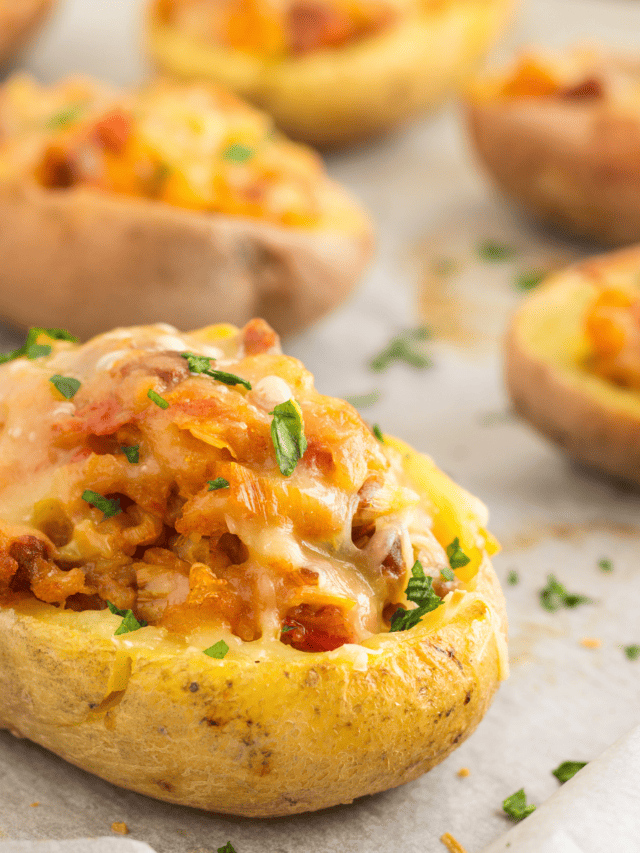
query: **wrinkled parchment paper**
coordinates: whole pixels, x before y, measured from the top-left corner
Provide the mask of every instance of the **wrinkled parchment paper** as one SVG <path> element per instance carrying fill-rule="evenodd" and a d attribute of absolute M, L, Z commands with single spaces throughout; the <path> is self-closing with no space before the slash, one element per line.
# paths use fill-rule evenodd
<path fill-rule="evenodd" d="M 570 780 L 539 809 L 499 840 L 489 846 L 483 853 L 601 853 L 605 851 L 631 852 L 639 848 L 638 831 L 640 816 L 640 726 L 620 740 L 597 759 L 589 764 Z"/>
<path fill-rule="evenodd" d="M 449 109 L 398 134 L 331 158 L 328 168 L 372 209 L 379 228 L 379 255 L 350 303 L 285 346 L 314 372 L 321 392 L 349 396 L 379 390 L 379 401 L 361 414 L 433 456 L 447 472 L 490 505 L 493 531 L 504 545 L 495 567 L 504 584 L 510 617 L 512 673 L 477 732 L 443 764 L 413 784 L 325 812 L 260 822 L 216 816 L 161 803 L 118 789 L 71 766 L 33 744 L 0 732 L 0 839 L 91 839 L 109 835 L 112 822 L 126 822 L 132 837 L 147 843 L 159 853 L 212 853 L 230 840 L 238 853 L 389 853 L 443 853 L 440 835 L 449 831 L 472 853 L 478 853 L 512 826 L 500 808 L 505 798 L 524 786 L 530 802 L 540 805 L 560 788 L 551 771 L 565 760 L 590 761 L 640 722 L 640 661 L 628 661 L 621 647 L 640 642 L 640 495 L 573 466 L 509 413 L 500 375 L 500 340 L 508 314 L 522 298 L 513 283 L 522 272 L 556 266 L 589 251 L 539 230 L 495 196 L 468 156 L 455 110 Z M 136 33 L 141 0 L 67 0 L 27 61 L 44 79 L 77 69 L 125 83 L 143 74 Z M 590 36 L 614 45 L 640 48 L 640 4 L 626 0 L 525 0 L 522 15 L 498 52 L 507 57 L 516 45 L 535 42 L 553 46 Z M 381 375 L 370 372 L 368 362 L 399 330 L 425 322 L 433 327 L 434 340 L 427 345 L 435 366 L 423 371 L 397 364 Z M 539 606 L 539 593 L 551 571 L 572 591 L 590 595 L 595 604 L 549 614 Z M 481 260 L 476 247 L 484 239 L 496 239 L 516 249 L 511 260 L 495 264 Z M 452 260 L 449 276 L 433 278 L 434 261 Z M 0 344 L 15 346 L 22 338 L 7 331 Z M 613 561 L 611 573 L 597 568 L 601 557 Z M 505 584 L 510 569 L 518 572 L 518 585 Z"/>

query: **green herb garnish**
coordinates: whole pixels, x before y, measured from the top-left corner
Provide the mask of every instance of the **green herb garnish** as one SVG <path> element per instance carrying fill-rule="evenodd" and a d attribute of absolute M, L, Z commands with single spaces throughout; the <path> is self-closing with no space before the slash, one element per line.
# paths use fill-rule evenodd
<path fill-rule="evenodd" d="M 105 519 L 118 515 L 122 510 L 118 499 L 109 499 L 94 491 L 90 490 L 85 490 L 82 495 L 82 499 L 102 512 Z"/>
<path fill-rule="evenodd" d="M 238 163 L 243 163 L 255 156 L 255 150 L 239 143 L 234 143 L 236 144 L 229 145 L 222 153 L 223 158 Z"/>
<path fill-rule="evenodd" d="M 61 128 L 76 121 L 81 114 L 85 106 L 83 103 L 76 103 L 66 107 L 53 115 L 49 118 L 45 125 L 47 129 L 53 130 Z"/>
<path fill-rule="evenodd" d="M 233 846 L 229 840 L 224 846 L 217 849 L 217 853 L 236 853 L 236 852 Z"/>
<path fill-rule="evenodd" d="M 286 633 L 290 632 L 294 630 L 296 626 L 290 625 L 283 625 L 281 629 L 281 633 Z"/>
<path fill-rule="evenodd" d="M 153 389 L 149 389 L 147 393 L 147 397 L 158 406 L 165 411 L 170 406 L 169 402 L 161 396 Z"/>
<path fill-rule="evenodd" d="M 219 641 L 203 651 L 204 654 L 210 657 L 217 659 L 223 659 L 229 651 L 229 647 L 227 643 L 223 640 L 219 640 Z"/>
<path fill-rule="evenodd" d="M 369 362 L 369 367 L 373 372 L 385 372 L 394 361 L 402 361 L 414 367 L 422 369 L 432 367 L 434 362 L 426 355 L 416 350 L 414 342 L 427 340 L 430 336 L 429 330 L 425 327 L 418 327 L 395 336 L 383 350 Z"/>
<path fill-rule="evenodd" d="M 565 761 L 559 765 L 556 769 L 552 771 L 553 775 L 558 779 L 560 783 L 564 783 L 571 779 L 581 769 L 586 766 L 587 762 L 569 761 Z"/>
<path fill-rule="evenodd" d="M 284 476 L 290 476 L 307 449 L 307 442 L 304 432 L 304 427 L 301 410 L 298 404 L 291 399 L 275 406 L 274 410 L 270 413 L 273 417 L 271 424 L 271 436 L 279 469 Z"/>
<path fill-rule="evenodd" d="M 542 607 L 550 612 L 555 612 L 563 607 L 570 608 L 574 608 L 582 604 L 593 603 L 592 599 L 584 595 L 572 593 L 568 593 L 565 587 L 556 578 L 552 573 L 548 577 L 547 586 L 540 591 L 540 602 Z"/>
<path fill-rule="evenodd" d="M 65 340 L 73 342 L 78 340 L 68 332 L 62 329 L 52 328 L 33 327 L 28 330 L 25 342 L 21 347 L 9 353 L 0 354 L 0 364 L 22 357 L 26 357 L 32 359 L 43 357 L 51 354 L 51 346 L 44 344 L 38 344 L 37 340 L 40 335 L 45 335 L 53 340 Z"/>
<path fill-rule="evenodd" d="M 426 576 L 421 563 L 417 559 L 412 568 L 412 576 L 405 591 L 408 600 L 418 605 L 415 609 L 409 610 L 399 607 L 393 615 L 391 621 L 390 632 L 396 632 L 408 630 L 418 624 L 424 615 L 434 610 L 444 603 L 432 588 L 433 580 L 431 576 Z"/>
<path fill-rule="evenodd" d="M 507 581 L 508 585 L 514 586 L 519 583 L 519 576 L 517 571 L 512 569 L 509 572 L 507 576 Z"/>
<path fill-rule="evenodd" d="M 450 545 L 447 546 L 446 551 L 449 562 L 452 569 L 455 569 L 463 567 L 469 563 L 470 559 L 461 548 L 459 539 L 457 536 Z"/>
<path fill-rule="evenodd" d="M 514 283 L 517 290 L 525 292 L 533 289 L 539 285 L 544 280 L 548 274 L 548 272 L 544 270 L 530 270 L 532 271 L 523 272 L 518 275 Z"/>
<path fill-rule="evenodd" d="M 205 356 L 197 355 L 189 352 L 185 352 L 180 355 L 187 360 L 189 366 L 190 372 L 198 374 L 203 374 L 223 383 L 229 385 L 241 385 L 248 390 L 252 389 L 251 383 L 244 379 L 233 374 L 211 368 L 211 363 L 212 359 Z"/>
<path fill-rule="evenodd" d="M 456 577 L 452 569 L 448 567 L 441 568 L 441 575 L 446 581 L 450 582 L 455 581 Z"/>
<path fill-rule="evenodd" d="M 208 491 L 215 491 L 220 489 L 229 488 L 229 481 L 222 477 L 219 477 L 215 479 L 208 481 Z"/>
<path fill-rule="evenodd" d="M 69 377 L 65 377 L 55 373 L 49 380 L 62 395 L 67 399 L 72 399 L 75 395 L 81 386 L 81 382 L 75 378 Z"/>
<path fill-rule="evenodd" d="M 122 445 L 121 449 L 131 464 L 139 464 L 139 445 L 135 445 L 131 446 Z"/>
<path fill-rule="evenodd" d="M 513 822 L 519 822 L 525 818 L 535 810 L 536 806 L 532 804 L 527 805 L 526 800 L 526 795 L 523 788 L 508 797 L 503 802 L 503 810 Z"/>
<path fill-rule="evenodd" d="M 609 559 L 603 558 L 598 561 L 597 565 L 602 571 L 609 572 L 613 570 L 613 562 Z"/>
<path fill-rule="evenodd" d="M 624 652 L 627 658 L 631 661 L 637 661 L 640 657 L 640 645 L 633 644 L 635 645 L 629 645 L 624 647 Z"/>
<path fill-rule="evenodd" d="M 374 436 L 379 442 L 384 443 L 384 436 L 380 427 L 377 423 L 372 426 L 372 432 Z"/>
<path fill-rule="evenodd" d="M 118 608 L 113 604 L 107 600 L 107 605 L 112 614 L 122 617 L 123 621 L 115 632 L 113 636 L 132 632 L 147 626 L 147 622 L 143 620 L 138 620 L 135 616 L 132 610 L 126 610 Z"/>
<path fill-rule="evenodd" d="M 354 407 L 359 409 L 371 406 L 378 402 L 380 395 L 379 391 L 375 390 L 367 394 L 357 395 L 344 398 Z"/>
<path fill-rule="evenodd" d="M 478 246 L 478 255 L 483 260 L 491 262 L 502 262 L 512 259 L 516 254 L 516 249 L 512 246 L 505 244 L 501 244 L 492 240 L 486 240 Z"/>

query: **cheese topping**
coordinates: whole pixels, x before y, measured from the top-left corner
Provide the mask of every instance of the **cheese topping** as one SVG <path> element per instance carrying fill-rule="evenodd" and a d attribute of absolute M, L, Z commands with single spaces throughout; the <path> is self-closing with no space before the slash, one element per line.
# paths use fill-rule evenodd
<path fill-rule="evenodd" d="M 462 587 L 458 579 L 446 581 L 440 571 L 449 565 L 444 549 L 457 529 L 475 563 L 459 572 L 463 581 L 472 580 L 487 542 L 476 511 L 459 490 L 452 502 L 436 507 L 421 486 L 420 463 L 412 475 L 406 452 L 398 442 L 379 442 L 349 403 L 318 394 L 308 371 L 296 360 L 281 354 L 276 334 L 262 321 L 254 320 L 241 330 L 219 325 L 186 335 L 161 325 L 118 330 L 79 345 L 41 333 L 31 354 L 0 366 L 0 604 L 24 607 L 35 600 L 88 615 L 111 606 L 189 643 L 223 638 L 231 648 L 271 642 L 305 652 L 325 652 L 386 633 L 396 609 L 407 604 L 405 592 L 414 562 L 419 559 L 440 597 Z M 281 474 L 273 437 L 274 407 L 293 398 L 301 414 L 306 446 L 290 477 Z M 75 381 L 69 401 L 52 381 L 52 375 Z M 121 642 L 139 642 L 126 633 Z"/>
<path fill-rule="evenodd" d="M 321 160 L 314 152 L 279 135 L 270 118 L 212 84 L 185 85 L 158 80 L 133 93 L 119 92 L 87 80 L 70 79 L 45 88 L 27 76 L 17 75 L 0 90 L 0 182 L 33 181 L 47 189 L 68 191 L 79 188 L 147 199 L 188 210 L 249 217 L 284 226 L 300 228 L 345 228 L 362 225 L 363 216 L 326 176 Z"/>

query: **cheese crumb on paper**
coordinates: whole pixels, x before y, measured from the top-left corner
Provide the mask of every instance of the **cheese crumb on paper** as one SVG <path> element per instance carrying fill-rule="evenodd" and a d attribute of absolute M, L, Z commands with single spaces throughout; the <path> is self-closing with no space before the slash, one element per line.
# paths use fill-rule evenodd
<path fill-rule="evenodd" d="M 466 849 L 449 833 L 445 833 L 440 839 L 440 840 L 444 845 L 450 853 L 467 853 Z"/>

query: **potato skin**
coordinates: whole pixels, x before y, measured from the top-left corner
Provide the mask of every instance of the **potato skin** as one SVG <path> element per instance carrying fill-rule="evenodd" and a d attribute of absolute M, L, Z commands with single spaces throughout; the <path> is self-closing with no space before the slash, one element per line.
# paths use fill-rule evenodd
<path fill-rule="evenodd" d="M 588 238 L 607 246 L 620 246 L 640 240 L 640 171 L 637 166 L 640 155 L 640 119 L 619 115 L 588 102 L 523 99 L 498 101 L 480 100 L 470 102 L 466 108 L 467 124 L 470 136 L 482 164 L 500 189 L 518 204 L 535 215 L 569 233 Z"/>
<path fill-rule="evenodd" d="M 5 67 L 12 61 L 25 45 L 29 38 L 53 6 L 54 0 L 10 0 L 11 8 L 0 14 L 0 67 Z"/>
<path fill-rule="evenodd" d="M 513 4 L 512 0 L 449 0 L 428 14 L 405 22 L 377 36 L 334 50 L 321 51 L 302 57 L 267 63 L 226 48 L 200 44 L 150 15 L 147 26 L 149 50 L 153 59 L 164 72 L 181 78 L 216 80 L 272 114 L 280 128 L 291 137 L 325 148 L 350 144 L 388 130 L 424 110 L 435 107 L 467 78 L 481 56 L 504 26 Z"/>
<path fill-rule="evenodd" d="M 186 211 L 160 202 L 103 193 L 83 188 L 68 190 L 43 189 L 32 183 L 0 186 L 0 255 L 3 259 L 0 293 L 0 316 L 20 326 L 63 327 L 84 338 L 117 326 L 168 321 L 184 329 L 225 320 L 240 326 L 255 316 L 263 316 L 281 333 L 289 333 L 310 324 L 340 303 L 349 293 L 370 257 L 373 241 L 371 228 L 364 215 L 356 215 L 352 232 L 292 229 L 246 218 Z"/>
<path fill-rule="evenodd" d="M 555 277 L 527 300 L 513 319 L 506 343 L 505 366 L 506 383 L 516 411 L 544 435 L 558 445 L 574 459 L 620 478 L 640 483 L 640 395 L 589 373 L 579 362 L 582 356 L 581 325 L 584 312 L 596 293 L 596 284 L 606 281 L 607 276 L 627 276 L 640 271 L 640 248 L 636 247 L 586 261 Z"/>
<path fill-rule="evenodd" d="M 140 648 L 118 651 L 111 639 L 51 622 L 45 616 L 10 608 L 0 609 L 0 725 L 33 740 L 71 762 L 115 784 L 164 800 L 217 812 L 257 817 L 285 815 L 329 807 L 411 781 L 440 762 L 475 729 L 490 704 L 500 678 L 506 620 L 502 591 L 486 556 L 473 583 L 473 590 L 447 618 L 444 605 L 410 631 L 379 636 L 371 645 L 382 652 L 370 657 L 367 670 L 358 669 L 346 652 L 301 655 L 292 660 L 272 659 L 259 663 L 211 659 L 198 651 L 169 656 Z"/>

